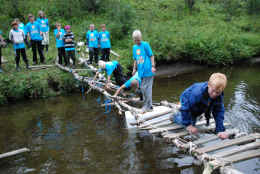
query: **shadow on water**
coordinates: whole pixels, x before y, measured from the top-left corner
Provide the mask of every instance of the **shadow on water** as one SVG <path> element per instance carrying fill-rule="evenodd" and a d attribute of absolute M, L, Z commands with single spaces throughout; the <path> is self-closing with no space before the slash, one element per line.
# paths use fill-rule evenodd
<path fill-rule="evenodd" d="M 202 167 L 196 165 L 194 158 L 179 150 L 171 144 L 162 139 L 154 137 L 147 133 L 136 134 L 130 136 L 125 128 L 125 121 L 124 116 L 117 115 L 117 109 L 112 106 L 111 113 L 106 113 L 105 107 L 100 107 L 100 104 L 105 102 L 103 95 L 98 102 L 99 94 L 93 91 L 87 95 L 77 93 L 41 100 L 24 102 L 7 106 L 0 107 L 0 153 L 6 152 L 25 147 L 28 147 L 31 151 L 26 153 L 6 158 L 0 160 L 0 173 L 118 173 L 202 173 Z M 177 74 L 173 72 L 163 76 L 156 76 L 154 80 L 153 93 L 153 101 L 158 102 L 165 100 L 172 102 L 178 101 L 182 91 L 194 83 L 198 82 L 207 81 L 210 75 L 215 72 L 221 72 L 227 75 L 228 80 L 228 84 L 225 90 L 224 103 L 226 108 L 225 121 L 231 123 L 232 128 L 236 128 L 246 133 L 260 132 L 260 111 L 259 107 L 260 101 L 260 94 L 259 90 L 260 82 L 260 74 L 259 63 L 249 65 L 219 68 L 200 68 L 190 72 L 181 74 Z M 260 162 L 258 157 L 238 164 L 234 164 L 235 168 L 245 173 L 257 173 L 260 169 Z"/>

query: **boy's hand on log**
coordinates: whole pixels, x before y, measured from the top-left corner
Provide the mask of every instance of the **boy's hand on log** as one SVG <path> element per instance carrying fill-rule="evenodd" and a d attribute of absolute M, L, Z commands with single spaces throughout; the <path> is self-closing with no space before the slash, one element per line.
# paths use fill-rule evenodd
<path fill-rule="evenodd" d="M 198 131 L 199 130 L 195 127 L 191 125 L 190 124 L 187 128 L 186 126 L 187 130 L 191 133 L 189 134 L 196 134 Z"/>
<path fill-rule="evenodd" d="M 219 135 L 217 136 L 221 138 L 221 140 L 227 139 L 225 138 L 228 138 L 228 134 L 227 134 L 224 132 L 220 132 L 216 135 Z"/>
<path fill-rule="evenodd" d="M 136 71 L 137 70 L 133 70 L 132 73 L 133 77 L 135 75 Z"/>

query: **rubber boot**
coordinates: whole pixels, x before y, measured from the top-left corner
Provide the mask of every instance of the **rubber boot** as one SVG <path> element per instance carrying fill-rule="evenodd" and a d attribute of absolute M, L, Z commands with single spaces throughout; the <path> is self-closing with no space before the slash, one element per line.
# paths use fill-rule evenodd
<path fill-rule="evenodd" d="M 75 59 L 73 59 L 73 66 L 70 68 L 73 69 L 75 68 Z"/>
<path fill-rule="evenodd" d="M 16 70 L 19 72 L 20 71 L 19 66 L 19 64 L 16 64 Z"/>
<path fill-rule="evenodd" d="M 0 73 L 4 73 L 3 72 L 1 68 L 1 63 L 0 65 Z"/>
<path fill-rule="evenodd" d="M 69 62 L 70 59 L 68 57 L 67 62 L 68 68 L 70 68 L 70 60 Z"/>
<path fill-rule="evenodd" d="M 29 65 L 27 61 L 26 63 L 26 67 L 28 70 L 32 70 L 31 69 Z"/>

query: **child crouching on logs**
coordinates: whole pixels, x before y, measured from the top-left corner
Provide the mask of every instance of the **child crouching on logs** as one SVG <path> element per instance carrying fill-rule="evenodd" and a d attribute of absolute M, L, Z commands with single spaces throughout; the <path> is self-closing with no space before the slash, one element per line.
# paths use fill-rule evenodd
<path fill-rule="evenodd" d="M 192 134 L 196 134 L 199 130 L 195 127 L 196 123 L 197 117 L 204 113 L 208 124 L 209 124 L 210 113 L 212 113 L 216 124 L 216 128 L 215 131 L 220 138 L 225 140 L 229 136 L 224 132 L 225 128 L 223 124 L 224 116 L 225 109 L 223 103 L 223 91 L 227 83 L 227 79 L 225 75 L 221 73 L 215 73 L 211 75 L 211 76 L 208 82 L 195 83 L 183 92 L 180 97 L 181 107 L 179 112 L 174 113 L 173 118 L 171 116 L 170 120 L 183 127 L 184 127 Z"/>
<path fill-rule="evenodd" d="M 122 68 L 121 64 L 116 61 L 107 62 L 100 60 L 98 63 L 99 69 L 96 74 L 91 83 L 94 83 L 95 79 L 97 78 L 101 71 L 102 70 L 107 72 L 108 79 L 107 82 L 106 88 L 110 89 L 110 81 L 112 73 L 113 73 L 114 76 L 116 81 L 117 85 L 121 86 L 127 81 L 124 77 L 123 75 Z"/>
<path fill-rule="evenodd" d="M 143 99 L 142 93 L 140 88 L 141 86 L 141 80 L 138 76 L 138 72 L 136 72 L 134 76 L 133 76 L 125 83 L 118 89 L 114 95 L 114 97 L 118 96 L 118 95 L 122 90 L 126 88 L 130 88 L 134 89 L 137 94 L 139 95 L 140 99 L 141 102 Z"/>

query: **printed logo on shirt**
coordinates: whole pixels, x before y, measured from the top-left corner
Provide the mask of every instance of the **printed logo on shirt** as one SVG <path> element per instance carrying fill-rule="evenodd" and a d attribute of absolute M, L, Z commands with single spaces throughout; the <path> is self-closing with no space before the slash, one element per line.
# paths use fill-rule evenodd
<path fill-rule="evenodd" d="M 33 30 L 35 27 L 33 24 L 32 26 Z"/>
<path fill-rule="evenodd" d="M 91 33 L 90 36 L 94 36 L 94 33 Z"/>
<path fill-rule="evenodd" d="M 140 49 L 137 49 L 136 52 L 137 55 L 140 55 Z"/>
<path fill-rule="evenodd" d="M 45 23 L 44 19 L 43 21 L 42 19 L 42 23 Z"/>
<path fill-rule="evenodd" d="M 102 37 L 106 37 L 106 34 L 103 34 Z"/>
<path fill-rule="evenodd" d="M 144 58 L 143 60 L 142 55 L 139 60 L 136 62 L 139 64 L 143 64 L 144 62 Z"/>

